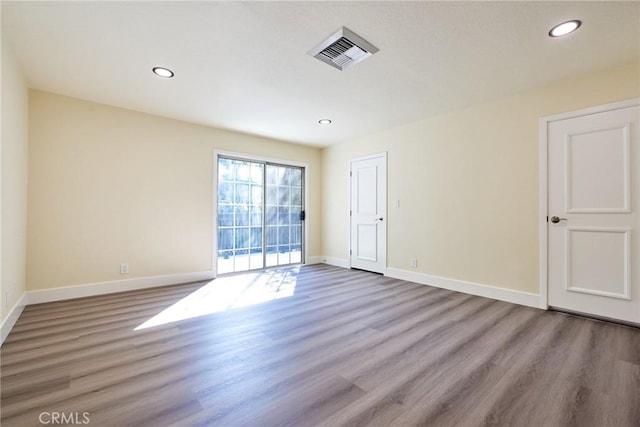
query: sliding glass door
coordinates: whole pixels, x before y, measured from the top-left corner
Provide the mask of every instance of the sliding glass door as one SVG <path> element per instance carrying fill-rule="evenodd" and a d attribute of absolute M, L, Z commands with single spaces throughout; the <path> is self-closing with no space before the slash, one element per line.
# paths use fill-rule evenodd
<path fill-rule="evenodd" d="M 236 158 L 221 156 L 218 159 L 218 187 L 217 191 L 218 221 L 217 273 L 222 274 L 299 263 L 303 262 L 304 176 L 304 168 Z"/>

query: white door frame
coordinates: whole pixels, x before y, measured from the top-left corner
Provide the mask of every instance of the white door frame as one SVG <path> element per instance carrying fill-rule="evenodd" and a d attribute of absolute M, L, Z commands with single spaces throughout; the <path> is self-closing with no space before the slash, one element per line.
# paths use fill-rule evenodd
<path fill-rule="evenodd" d="M 309 164 L 307 163 L 256 155 L 247 153 L 243 153 L 214 149 L 213 156 L 212 191 L 212 229 L 212 269 L 214 278 L 217 277 L 217 254 L 218 220 L 217 216 L 218 208 L 218 157 L 225 156 L 248 160 L 249 161 L 254 160 L 260 162 L 266 162 L 289 166 L 304 168 L 304 186 L 303 209 L 306 213 L 306 218 L 303 222 L 303 236 L 304 264 L 309 263 L 309 223 L 308 219 L 309 215 L 308 206 L 309 197 L 308 192 Z"/>
<path fill-rule="evenodd" d="M 381 157 L 384 158 L 385 164 L 385 183 L 386 181 L 385 190 L 385 213 L 384 217 L 385 225 L 385 233 L 388 234 L 388 217 L 387 213 L 388 193 L 388 167 L 387 152 L 385 151 L 380 153 L 349 159 L 348 164 L 348 171 L 351 173 L 353 162 L 372 159 Z M 351 228 L 351 202 L 352 198 L 351 187 L 351 179 L 348 179 L 349 186 L 348 197 L 347 210 L 346 214 L 348 219 L 348 224 L 349 232 L 347 236 L 348 240 L 347 242 L 348 256 L 348 268 L 351 268 L 351 245 L 352 239 Z M 382 248 L 384 259 L 384 270 L 382 274 L 386 276 L 387 266 L 387 246 L 388 236 L 385 236 L 385 243 Z"/>
<path fill-rule="evenodd" d="M 542 117 L 539 121 L 539 292 L 540 298 L 539 307 L 546 310 L 548 307 L 548 224 L 547 220 L 548 214 L 548 126 L 551 122 L 583 116 L 626 108 L 640 105 L 640 98 L 634 98 L 564 113 Z"/>

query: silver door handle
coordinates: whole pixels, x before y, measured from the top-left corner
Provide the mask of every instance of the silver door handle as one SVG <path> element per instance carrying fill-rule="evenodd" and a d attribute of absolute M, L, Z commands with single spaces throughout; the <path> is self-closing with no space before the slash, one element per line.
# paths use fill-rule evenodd
<path fill-rule="evenodd" d="M 552 216 L 550 219 L 552 223 L 556 224 L 560 222 L 561 221 L 567 221 L 567 219 L 565 218 L 560 218 L 557 216 Z"/>

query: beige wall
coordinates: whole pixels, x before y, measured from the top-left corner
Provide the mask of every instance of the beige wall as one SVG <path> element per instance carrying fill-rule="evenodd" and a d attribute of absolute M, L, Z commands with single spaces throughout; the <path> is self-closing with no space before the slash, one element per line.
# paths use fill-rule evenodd
<path fill-rule="evenodd" d="M 218 149 L 309 163 L 309 196 L 310 254 L 347 259 L 348 159 L 386 150 L 389 154 L 388 267 L 537 293 L 538 121 L 539 117 L 640 95 L 639 65 L 632 65 L 585 76 L 517 96 L 419 121 L 322 150 L 224 131 L 38 91 L 29 92 L 29 188 L 27 289 L 35 290 L 128 278 L 210 270 L 212 254 L 213 149 Z M 118 270 L 120 262 L 128 262 L 132 273 L 123 277 Z M 418 258 L 418 269 L 408 267 L 411 257 Z M 400 208 L 391 208 L 392 201 L 400 199 Z"/>
<path fill-rule="evenodd" d="M 348 259 L 348 244 L 348 163 L 349 159 L 384 151 L 388 151 L 388 267 L 528 292 L 538 293 L 538 129 L 539 117 L 640 96 L 640 63 L 576 78 L 513 97 L 434 117 L 323 149 L 322 219 L 324 256 Z M 411 269 L 409 260 L 414 257 L 418 259 L 418 269 Z M 400 200 L 400 208 L 392 208 L 393 200 Z"/>
<path fill-rule="evenodd" d="M 4 321 L 12 308 L 24 293 L 25 285 L 27 196 L 28 136 L 28 90 L 20 69 L 6 37 L 2 37 L 1 120 L 1 188 L 1 217 L 0 318 Z"/>
<path fill-rule="evenodd" d="M 309 181 L 308 219 L 310 234 L 308 243 L 310 256 L 320 255 L 321 242 L 320 223 L 320 150 L 201 126 L 39 91 L 31 91 L 29 113 L 29 191 L 27 289 L 32 290 L 149 276 L 210 270 L 212 266 L 212 208 L 214 192 L 212 178 L 215 149 L 308 163 Z M 119 264 L 129 262 L 130 275 L 119 275 Z"/>

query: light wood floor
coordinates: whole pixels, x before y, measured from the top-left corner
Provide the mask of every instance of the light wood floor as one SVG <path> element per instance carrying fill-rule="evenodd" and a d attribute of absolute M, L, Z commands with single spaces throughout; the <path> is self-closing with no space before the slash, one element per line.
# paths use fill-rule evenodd
<path fill-rule="evenodd" d="M 357 271 L 318 265 L 273 273 L 273 278 L 295 285 L 294 296 L 247 307 L 138 330 L 138 326 L 205 284 L 197 283 L 130 292 L 27 307 L 1 349 L 2 426 L 37 426 L 41 412 L 89 413 L 90 425 L 144 426 L 191 425 L 252 426 L 426 425 L 431 426 L 640 426 L 640 330 L 438 289 Z"/>

